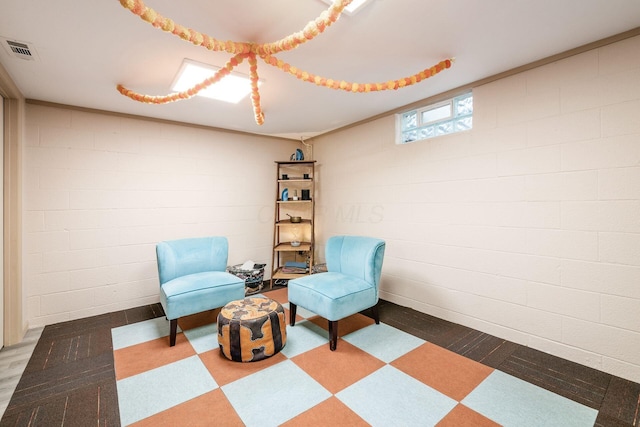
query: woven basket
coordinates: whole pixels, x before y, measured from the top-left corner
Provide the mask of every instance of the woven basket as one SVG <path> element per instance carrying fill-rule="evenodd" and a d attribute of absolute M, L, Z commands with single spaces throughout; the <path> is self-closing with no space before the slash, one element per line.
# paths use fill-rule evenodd
<path fill-rule="evenodd" d="M 327 272 L 327 268 L 326 263 L 322 263 L 324 264 L 317 264 L 312 267 L 312 272 L 310 273 L 314 274 L 318 273 Z"/>
<path fill-rule="evenodd" d="M 267 264 L 254 264 L 254 269 L 246 270 L 241 269 L 242 264 L 232 266 L 228 266 L 226 271 L 244 280 L 245 282 L 245 295 L 251 295 L 260 292 L 264 286 L 264 269 Z"/>

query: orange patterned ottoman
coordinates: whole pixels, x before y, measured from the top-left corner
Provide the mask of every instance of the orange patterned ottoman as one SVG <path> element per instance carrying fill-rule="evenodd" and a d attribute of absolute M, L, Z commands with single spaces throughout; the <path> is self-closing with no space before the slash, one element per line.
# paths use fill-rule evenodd
<path fill-rule="evenodd" d="M 262 360 L 279 352 L 286 345 L 286 326 L 284 310 L 280 303 L 270 299 L 259 297 L 248 297 L 242 300 L 233 301 L 224 306 L 218 316 L 218 342 L 222 353 L 230 360 L 245 362 Z"/>

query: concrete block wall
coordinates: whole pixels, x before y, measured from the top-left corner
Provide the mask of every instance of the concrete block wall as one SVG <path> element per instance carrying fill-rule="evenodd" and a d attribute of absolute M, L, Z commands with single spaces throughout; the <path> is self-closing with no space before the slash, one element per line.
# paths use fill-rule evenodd
<path fill-rule="evenodd" d="M 472 131 L 399 146 L 395 144 L 393 115 L 315 139 L 314 152 L 319 163 L 318 241 L 323 242 L 330 234 L 368 234 L 388 240 L 381 289 L 383 298 L 638 382 L 640 378 L 640 37 L 634 37 L 474 88 L 474 126 Z M 435 78 L 447 79 L 445 72 Z"/>
<path fill-rule="evenodd" d="M 293 141 L 210 130 L 82 111 L 30 104 L 26 112 L 26 145 L 24 149 L 24 212 L 23 275 L 27 319 L 30 327 L 54 323 L 159 302 L 155 244 L 159 241 L 193 236 L 224 235 L 230 240 L 229 265 L 238 264 L 248 260 L 270 264 L 275 193 L 275 160 L 286 160 L 299 144 Z"/>

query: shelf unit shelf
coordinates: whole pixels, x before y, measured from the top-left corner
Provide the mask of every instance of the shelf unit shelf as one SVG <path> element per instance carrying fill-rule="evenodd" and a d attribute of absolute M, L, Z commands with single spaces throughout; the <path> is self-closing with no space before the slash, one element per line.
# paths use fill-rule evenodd
<path fill-rule="evenodd" d="M 280 279 L 283 280 L 289 280 L 301 277 L 308 275 L 308 273 L 301 274 L 293 273 L 287 273 L 280 271 L 283 269 L 279 268 L 277 271 L 272 274 L 272 278 L 276 280 Z"/>
<path fill-rule="evenodd" d="M 283 242 L 278 244 L 274 247 L 274 251 L 281 252 L 279 251 L 296 252 L 306 252 L 311 250 L 311 242 L 301 242 L 299 246 L 294 246 L 289 242 Z"/>
<path fill-rule="evenodd" d="M 310 274 L 314 259 L 314 251 L 315 239 L 314 235 L 315 207 L 315 161 L 276 161 L 276 188 L 271 275 L 271 287 L 275 280 L 289 280 Z M 283 271 L 287 262 L 306 263 L 306 269 L 305 273 L 295 273 Z M 289 216 L 301 216 L 301 222 L 292 222 Z M 285 187 L 288 193 L 288 200 L 283 200 Z M 292 245 L 293 240 L 301 243 L 296 246 Z M 287 175 L 288 179 L 283 179 L 283 175 Z M 298 199 L 293 201 L 296 194 Z"/>
<path fill-rule="evenodd" d="M 313 222 L 312 221 L 308 219 L 303 219 L 305 220 L 301 220 L 301 222 L 297 223 L 291 222 L 291 220 L 282 220 L 275 222 L 276 226 L 298 226 L 302 224 L 310 224 Z"/>

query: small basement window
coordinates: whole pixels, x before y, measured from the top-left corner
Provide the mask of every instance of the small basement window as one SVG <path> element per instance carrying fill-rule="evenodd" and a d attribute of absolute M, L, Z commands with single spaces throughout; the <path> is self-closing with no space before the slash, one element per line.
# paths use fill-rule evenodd
<path fill-rule="evenodd" d="M 473 96 L 471 91 L 462 95 L 443 101 L 396 115 L 396 125 L 397 135 L 396 140 L 398 144 L 404 144 L 416 141 L 468 130 L 472 129 L 473 103 Z"/>

